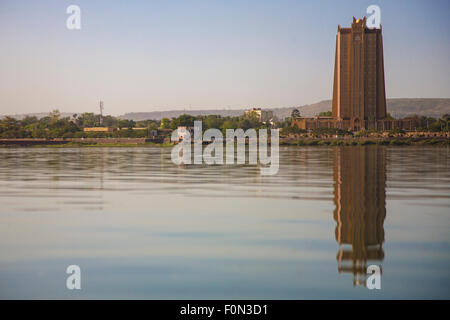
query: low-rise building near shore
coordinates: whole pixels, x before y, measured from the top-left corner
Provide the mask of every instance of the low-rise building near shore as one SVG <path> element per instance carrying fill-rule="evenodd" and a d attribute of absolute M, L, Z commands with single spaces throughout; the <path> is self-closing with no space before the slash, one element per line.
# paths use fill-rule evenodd
<path fill-rule="evenodd" d="M 313 118 L 305 118 L 299 117 L 291 120 L 291 127 L 297 126 L 299 129 L 308 130 L 312 130 L 322 128 L 336 128 L 344 130 L 353 131 L 372 129 L 386 131 L 396 129 L 401 129 L 407 131 L 414 130 L 420 126 L 420 122 L 418 118 L 392 119 L 369 120 L 355 121 L 354 119 L 340 120 L 334 119 L 331 117 L 322 117 L 318 116 Z"/>
<path fill-rule="evenodd" d="M 267 110 L 263 110 L 260 108 L 252 108 L 250 109 L 245 111 L 244 115 L 247 117 L 255 117 L 257 118 L 259 122 L 271 122 L 274 117 L 273 111 Z"/>
<path fill-rule="evenodd" d="M 130 128 L 126 127 L 119 128 L 107 127 L 86 127 L 82 129 L 85 132 L 111 132 L 118 131 L 129 130 Z M 132 130 L 135 131 L 148 130 L 148 128 L 146 127 L 133 127 Z"/>
<path fill-rule="evenodd" d="M 86 127 L 82 129 L 84 130 L 82 131 L 87 132 L 111 132 L 115 131 L 115 129 L 111 127 Z"/>
<path fill-rule="evenodd" d="M 177 135 L 178 141 L 180 141 L 185 140 L 188 135 L 192 140 L 194 136 L 194 132 L 193 127 L 181 126 L 180 125 L 177 129 Z"/>

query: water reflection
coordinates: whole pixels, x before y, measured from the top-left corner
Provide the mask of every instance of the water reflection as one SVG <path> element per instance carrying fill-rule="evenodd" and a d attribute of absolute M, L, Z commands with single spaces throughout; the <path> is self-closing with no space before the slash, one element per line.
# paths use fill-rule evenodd
<path fill-rule="evenodd" d="M 276 176 L 261 176 L 259 167 L 250 165 L 214 166 L 206 165 L 179 167 L 171 163 L 170 148 L 0 148 L 0 298 L 74 298 L 74 293 L 65 288 L 65 270 L 69 264 L 79 264 L 86 276 L 79 298 L 215 299 L 281 299 L 328 298 L 332 299 L 389 298 L 449 298 L 450 276 L 450 149 L 432 146 L 388 147 L 367 146 L 355 147 L 282 147 L 280 151 L 280 170 Z M 382 290 L 364 289 L 366 268 L 369 264 L 383 265 Z"/>
<path fill-rule="evenodd" d="M 382 147 L 364 148 L 353 148 L 334 148 L 334 179 L 335 183 L 334 194 L 334 201 L 335 205 L 334 218 L 337 224 L 335 230 L 335 238 L 339 245 L 337 256 L 338 269 L 339 273 L 353 273 L 353 286 L 366 284 L 366 272 L 368 264 L 376 264 L 380 265 L 384 258 L 383 242 L 385 238 L 383 225 L 386 215 L 386 149 Z"/>

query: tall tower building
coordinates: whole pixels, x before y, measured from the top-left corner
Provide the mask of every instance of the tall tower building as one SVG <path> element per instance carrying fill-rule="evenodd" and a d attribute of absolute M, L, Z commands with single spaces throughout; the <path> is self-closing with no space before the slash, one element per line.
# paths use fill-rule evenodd
<path fill-rule="evenodd" d="M 355 131 L 377 127 L 377 121 L 386 118 L 386 102 L 384 72 L 382 31 L 381 27 L 371 29 L 366 26 L 366 17 L 359 19 L 353 18 L 352 28 L 341 28 L 339 25 L 336 40 L 334 79 L 332 109 L 333 118 L 339 122 L 344 129 Z"/>

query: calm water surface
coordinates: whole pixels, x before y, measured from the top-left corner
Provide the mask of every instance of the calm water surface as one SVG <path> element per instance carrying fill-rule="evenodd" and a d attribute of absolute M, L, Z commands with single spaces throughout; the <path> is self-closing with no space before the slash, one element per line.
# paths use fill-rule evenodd
<path fill-rule="evenodd" d="M 171 148 L 0 148 L 0 298 L 94 298 L 207 299 L 259 298 L 282 299 L 327 298 L 450 298 L 450 149 L 445 147 L 280 147 L 280 172 L 275 176 L 261 176 L 258 166 L 200 166 L 176 167 L 170 160 Z M 382 267 L 381 291 L 364 288 L 366 267 L 372 263 Z M 67 291 L 65 269 L 72 264 L 80 265 L 82 274 L 82 290 Z"/>

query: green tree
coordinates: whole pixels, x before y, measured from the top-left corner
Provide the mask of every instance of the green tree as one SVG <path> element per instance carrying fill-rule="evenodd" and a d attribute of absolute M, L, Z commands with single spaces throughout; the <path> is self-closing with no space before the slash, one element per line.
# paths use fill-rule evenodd
<path fill-rule="evenodd" d="M 0 121 L 0 136 L 3 138 L 22 138 L 23 136 L 21 129 L 21 127 L 19 121 L 14 118 L 6 116 L 3 120 Z"/>
<path fill-rule="evenodd" d="M 23 127 L 39 122 L 38 118 L 35 116 L 27 116 L 25 117 L 20 121 L 22 126 L 25 126 Z"/>
<path fill-rule="evenodd" d="M 170 123 L 171 121 L 167 118 L 162 118 L 161 120 L 160 127 L 163 129 L 169 129 L 171 127 Z"/>
<path fill-rule="evenodd" d="M 291 118 L 293 119 L 297 119 L 301 117 L 300 113 L 298 109 L 293 109 L 291 113 Z"/>
<path fill-rule="evenodd" d="M 50 119 L 50 124 L 54 124 L 55 123 L 60 119 L 61 115 L 58 109 L 54 109 L 56 110 L 51 111 L 49 115 Z"/>

